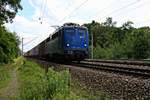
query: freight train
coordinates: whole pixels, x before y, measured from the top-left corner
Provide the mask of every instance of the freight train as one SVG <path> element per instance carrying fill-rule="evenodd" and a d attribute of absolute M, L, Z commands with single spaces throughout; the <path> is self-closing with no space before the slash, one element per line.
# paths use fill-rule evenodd
<path fill-rule="evenodd" d="M 86 27 L 78 25 L 79 24 L 71 23 L 65 23 L 65 24 L 57 29 L 56 30 L 52 36 L 50 36 L 43 41 L 38 45 L 32 49 L 25 53 L 25 56 L 39 58 L 44 58 L 48 60 L 55 60 L 53 59 L 59 60 L 76 61 L 80 61 L 84 59 L 89 57 L 89 38 L 88 29 Z"/>

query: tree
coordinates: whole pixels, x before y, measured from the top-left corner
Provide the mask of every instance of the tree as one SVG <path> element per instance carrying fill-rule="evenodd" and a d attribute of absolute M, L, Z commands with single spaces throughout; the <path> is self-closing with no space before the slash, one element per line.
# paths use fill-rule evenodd
<path fill-rule="evenodd" d="M 12 21 L 19 9 L 22 10 L 22 8 L 20 4 L 21 0 L 0 0 L 0 63 L 7 63 L 11 61 L 15 58 L 17 57 L 19 49 L 18 44 L 19 46 L 19 39 L 16 34 L 16 33 L 9 32 L 3 25 L 5 23 L 12 22 Z"/>
<path fill-rule="evenodd" d="M 94 53 L 94 57 L 96 58 L 107 59 L 145 59 L 150 57 L 150 28 L 148 27 L 135 28 L 132 26 L 133 22 L 132 21 L 128 21 L 124 23 L 121 27 L 116 27 L 116 22 L 114 22 L 113 23 L 112 18 L 109 17 L 105 22 L 101 23 L 99 23 L 94 21 L 90 22 L 92 23 L 84 24 L 88 29 L 90 34 L 93 34 Z"/>
<path fill-rule="evenodd" d="M 132 24 L 135 24 L 131 21 L 128 21 L 122 25 L 121 29 L 124 30 L 128 30 L 133 28 Z"/>
<path fill-rule="evenodd" d="M 115 26 L 117 22 L 115 20 L 114 23 L 111 17 L 108 17 L 104 23 L 103 22 L 104 26 L 113 27 Z"/>
<path fill-rule="evenodd" d="M 0 25 L 4 24 L 6 22 L 7 23 L 8 22 L 12 22 L 12 20 L 15 16 L 19 9 L 22 10 L 22 6 L 20 4 L 21 0 L 0 0 Z"/>
<path fill-rule="evenodd" d="M 5 27 L 0 26 L 0 63 L 7 63 L 11 61 L 18 56 L 19 48 L 18 46 L 20 42 L 18 37 L 17 37 L 16 33 L 12 33 L 6 30 Z"/>

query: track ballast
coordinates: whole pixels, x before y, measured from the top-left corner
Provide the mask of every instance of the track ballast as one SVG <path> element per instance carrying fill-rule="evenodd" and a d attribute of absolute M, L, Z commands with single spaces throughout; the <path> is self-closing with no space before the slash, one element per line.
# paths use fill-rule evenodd
<path fill-rule="evenodd" d="M 80 62 L 82 63 L 77 63 L 73 62 L 72 65 L 78 66 L 81 67 L 93 69 L 98 70 L 102 70 L 112 72 L 131 75 L 137 76 L 140 76 L 149 78 L 150 76 L 150 62 L 148 61 L 133 61 L 127 60 L 129 61 L 125 60 L 95 60 L 87 59 L 87 60 Z"/>

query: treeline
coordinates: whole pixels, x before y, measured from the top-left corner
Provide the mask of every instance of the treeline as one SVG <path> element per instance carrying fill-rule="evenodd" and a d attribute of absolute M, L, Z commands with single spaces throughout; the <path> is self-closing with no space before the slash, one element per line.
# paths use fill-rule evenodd
<path fill-rule="evenodd" d="M 18 48 L 19 44 L 19 39 L 16 34 L 17 33 L 12 33 L 8 31 L 5 27 L 1 26 L 0 27 L 0 63 L 6 63 L 10 62 L 15 58 L 18 56 L 19 50 L 19 46 Z"/>
<path fill-rule="evenodd" d="M 22 8 L 20 4 L 21 0 L 1 0 L 0 3 L 1 4 L 0 7 L 0 64 L 3 63 L 7 63 L 11 61 L 16 57 L 17 57 L 19 50 L 19 46 L 18 48 L 19 43 L 19 39 L 16 35 L 16 33 L 9 32 L 5 27 L 4 24 L 10 22 L 12 22 L 14 18 L 18 11 L 18 10 L 22 10 Z"/>
<path fill-rule="evenodd" d="M 116 24 L 118 22 L 113 21 L 111 17 L 107 18 L 105 22 L 101 23 L 99 23 L 94 21 L 90 22 L 92 23 L 84 24 L 89 29 L 90 39 L 91 40 L 91 34 L 93 34 L 94 55 L 94 58 L 109 59 L 145 59 L 150 57 L 150 28 L 148 27 L 135 28 L 132 26 L 133 22 L 129 21 L 125 23 L 120 27 L 117 27 Z M 90 42 L 91 45 L 91 41 Z"/>

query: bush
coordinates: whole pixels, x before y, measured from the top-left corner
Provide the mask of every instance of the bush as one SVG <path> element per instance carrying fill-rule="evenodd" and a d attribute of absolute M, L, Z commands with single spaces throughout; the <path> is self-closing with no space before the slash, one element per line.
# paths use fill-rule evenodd
<path fill-rule="evenodd" d="M 0 89 L 4 87 L 6 85 L 7 85 L 8 82 L 10 78 L 10 74 L 8 68 L 3 66 L 0 66 Z"/>
<path fill-rule="evenodd" d="M 150 58 L 149 51 L 150 53 L 150 27 L 147 27 L 135 28 L 132 26 L 133 22 L 129 21 L 128 21 L 125 23 L 120 27 L 115 26 L 116 21 L 115 23 L 112 19 L 113 18 L 107 18 L 105 22 L 99 23 L 94 21 L 90 22 L 92 23 L 84 24 L 88 29 L 89 30 L 90 42 L 90 46 L 91 44 L 91 34 L 93 34 L 93 43 L 95 48 L 94 49 L 94 58 L 101 59 L 143 59 Z"/>
<path fill-rule="evenodd" d="M 22 65 L 19 69 L 20 77 L 21 87 L 20 92 L 20 96 L 17 98 L 20 100 L 44 100 L 46 98 L 51 98 L 49 99 L 57 98 L 58 95 L 60 99 L 61 97 L 61 100 L 67 100 L 65 99 L 71 97 L 70 92 L 70 76 L 68 70 L 60 72 L 57 72 L 51 69 L 48 70 L 48 73 L 44 73 L 46 72 L 37 64 L 33 62 L 27 61 L 26 61 L 24 65 Z"/>
<path fill-rule="evenodd" d="M 0 63 L 9 63 L 7 62 L 14 61 L 12 60 L 18 56 L 19 49 L 18 44 L 19 46 L 19 39 L 16 35 L 15 33 L 12 33 L 7 30 L 2 26 L 0 26 Z"/>

